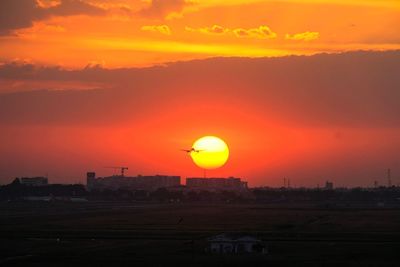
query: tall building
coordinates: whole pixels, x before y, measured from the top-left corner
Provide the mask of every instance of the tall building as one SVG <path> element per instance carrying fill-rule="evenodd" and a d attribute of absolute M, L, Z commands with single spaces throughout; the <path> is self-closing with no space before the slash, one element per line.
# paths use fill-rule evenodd
<path fill-rule="evenodd" d="M 326 180 L 325 187 L 324 189 L 327 190 L 333 190 L 333 182 L 327 181 Z"/>
<path fill-rule="evenodd" d="M 93 189 L 96 179 L 96 175 L 95 172 L 87 172 L 87 188 L 89 191 Z"/>
<path fill-rule="evenodd" d="M 206 190 L 235 190 L 233 191 L 243 190 L 247 189 L 247 182 L 243 181 L 242 182 L 240 178 L 230 177 L 228 178 L 187 178 L 186 180 L 186 184 L 187 188 L 191 189 Z"/>
<path fill-rule="evenodd" d="M 20 182 L 20 184 L 31 186 L 41 186 L 48 185 L 48 178 L 46 177 L 21 177 L 23 178 L 19 178 Z"/>
<path fill-rule="evenodd" d="M 135 177 L 120 176 L 116 176 L 102 177 L 96 178 L 95 173 L 91 172 L 87 172 L 87 188 L 89 191 L 94 190 L 99 190 L 101 191 L 106 189 L 113 190 L 123 189 L 132 190 L 143 190 L 152 191 L 156 190 L 160 188 L 164 188 L 180 186 L 180 176 L 168 176 L 164 175 L 144 176 L 139 175 Z"/>

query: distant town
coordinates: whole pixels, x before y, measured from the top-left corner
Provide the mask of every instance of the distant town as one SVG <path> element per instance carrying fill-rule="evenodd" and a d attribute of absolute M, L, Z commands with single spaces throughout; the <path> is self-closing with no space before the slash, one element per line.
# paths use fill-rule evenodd
<path fill-rule="evenodd" d="M 292 187 L 289 178 L 284 178 L 282 187 L 249 187 L 247 182 L 238 177 L 187 177 L 184 185 L 180 176 L 158 175 L 126 176 L 124 166 L 118 174 L 98 178 L 93 170 L 86 173 L 86 184 L 52 184 L 47 177 L 17 177 L 9 184 L 0 186 L 0 200 L 5 228 L 0 234 L 15 246 L 20 246 L 21 240 L 30 240 L 25 246 L 30 250 L 48 244 L 49 254 L 54 246 L 57 251 L 71 244 L 78 249 L 85 247 L 85 251 L 95 251 L 102 246 L 107 248 L 95 256 L 107 255 L 118 244 L 126 244 L 124 248 L 131 261 L 137 261 L 149 250 L 153 262 L 153 247 L 161 248 L 156 253 L 161 253 L 171 248 L 181 257 L 192 262 L 195 258 L 216 264 L 211 266 L 228 266 L 222 264 L 228 258 L 235 262 L 263 262 L 290 258 L 292 254 L 302 259 L 320 257 L 313 252 L 344 254 L 344 261 L 347 261 L 348 245 L 354 243 L 362 248 L 365 254 L 378 261 L 385 251 L 396 251 L 391 248 L 398 238 L 396 215 L 400 207 L 400 187 L 391 185 L 390 174 L 387 186 L 378 186 L 377 182 L 370 187 L 347 188 L 335 187 L 333 181 L 326 181 L 324 186 L 312 188 Z M 162 260 L 176 261 L 176 257 L 164 252 Z M 132 254 L 132 244 L 141 250 L 140 254 Z M 8 257 L 5 261 L 16 261 L 22 257 Z M 47 254 L 38 253 L 44 261 L 48 261 Z M 118 252 L 112 261 L 120 259 Z M 31 258 L 32 253 L 26 256 L 28 262 Z M 387 230 L 380 229 L 382 222 Z M 30 223 L 14 223 L 19 220 Z M 313 253 L 308 253 L 311 246 Z M 378 248 L 378 253 L 372 253 Z M 395 256 L 389 256 L 392 261 Z"/>
<path fill-rule="evenodd" d="M 335 188 L 333 182 L 327 180 L 324 186 L 315 188 L 291 187 L 289 179 L 284 178 L 283 187 L 259 187 L 249 188 L 247 182 L 238 177 L 212 177 L 208 178 L 202 177 L 186 177 L 186 185 L 182 184 L 180 176 L 157 175 L 149 176 L 125 176 L 123 167 L 120 174 L 104 177 L 97 177 L 95 172 L 86 172 L 86 185 L 78 184 L 51 184 L 47 177 L 27 177 L 15 178 L 11 184 L 0 186 L 0 200 L 7 201 L 65 201 L 80 202 L 104 200 L 109 201 L 127 200 L 138 201 L 186 202 L 190 201 L 225 202 L 246 202 L 283 203 L 300 201 L 305 202 L 309 201 L 318 205 L 346 206 L 365 205 L 376 207 L 395 207 L 400 206 L 400 187 L 391 185 L 390 176 L 390 170 L 388 170 L 388 186 L 380 186 L 375 182 L 373 187 L 363 188 Z"/>

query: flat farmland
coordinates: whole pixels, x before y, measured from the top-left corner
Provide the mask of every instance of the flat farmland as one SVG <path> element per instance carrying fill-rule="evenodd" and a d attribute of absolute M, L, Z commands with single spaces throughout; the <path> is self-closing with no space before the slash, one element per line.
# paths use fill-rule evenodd
<path fill-rule="evenodd" d="M 313 205 L 297 203 L 292 205 L 272 204 L 213 204 L 209 203 L 195 204 L 188 203 L 170 204 L 123 202 L 95 202 L 79 203 L 57 202 L 2 202 L 0 206 L 0 266 L 13 266 L 23 264 L 27 266 L 165 266 L 241 266 L 245 265 L 262 266 L 339 266 L 399 266 L 400 258 L 400 209 L 378 208 L 317 208 Z M 270 252 L 266 255 L 217 255 L 206 253 L 207 238 L 220 233 L 250 234 L 262 240 Z"/>

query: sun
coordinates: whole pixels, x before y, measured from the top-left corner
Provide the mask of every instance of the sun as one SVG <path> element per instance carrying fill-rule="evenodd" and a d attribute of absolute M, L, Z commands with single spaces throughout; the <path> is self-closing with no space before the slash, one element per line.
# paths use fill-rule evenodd
<path fill-rule="evenodd" d="M 215 169 L 223 166 L 227 161 L 229 157 L 229 150 L 227 144 L 221 139 L 217 137 L 213 136 L 204 136 L 195 141 L 192 147 L 194 150 L 190 154 L 195 164 L 199 167 L 205 169 Z"/>

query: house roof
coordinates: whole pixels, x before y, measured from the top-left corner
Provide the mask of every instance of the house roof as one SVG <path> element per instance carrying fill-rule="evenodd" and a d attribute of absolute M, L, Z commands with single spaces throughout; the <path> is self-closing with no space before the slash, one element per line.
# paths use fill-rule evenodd
<path fill-rule="evenodd" d="M 240 234 L 236 233 L 232 234 L 223 233 L 209 238 L 208 239 L 209 242 L 260 242 L 260 240 L 252 236 L 245 234 Z"/>

